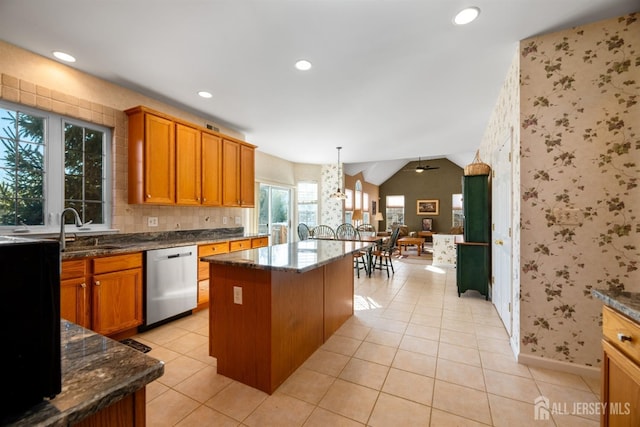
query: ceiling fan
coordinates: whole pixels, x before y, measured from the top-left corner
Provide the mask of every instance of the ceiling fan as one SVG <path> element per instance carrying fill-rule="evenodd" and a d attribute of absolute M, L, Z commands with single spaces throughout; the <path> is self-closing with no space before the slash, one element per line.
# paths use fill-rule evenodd
<path fill-rule="evenodd" d="M 413 171 L 417 173 L 421 173 L 425 171 L 439 169 L 439 166 L 434 166 L 422 165 L 421 163 L 421 159 L 419 156 L 418 164 L 415 168 L 411 169 L 404 169 L 404 171 Z"/>

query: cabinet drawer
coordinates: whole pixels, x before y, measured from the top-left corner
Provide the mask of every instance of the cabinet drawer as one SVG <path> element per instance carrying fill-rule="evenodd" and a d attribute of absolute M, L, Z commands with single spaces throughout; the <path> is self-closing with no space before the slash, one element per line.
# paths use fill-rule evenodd
<path fill-rule="evenodd" d="M 230 252 L 238 251 L 242 250 L 251 249 L 251 239 L 244 239 L 246 240 L 241 240 L 231 241 L 230 244 Z"/>
<path fill-rule="evenodd" d="M 83 258 L 79 260 L 67 260 L 62 262 L 61 268 L 60 279 L 65 280 L 75 278 L 80 278 L 86 276 L 86 262 Z"/>
<path fill-rule="evenodd" d="M 640 363 L 640 326 L 623 315 L 604 305 L 603 310 L 603 333 L 605 338 L 614 346 L 631 358 L 635 363 Z M 622 337 L 627 337 L 631 339 L 628 340 Z"/>
<path fill-rule="evenodd" d="M 131 254 L 119 255 L 93 259 L 93 274 L 99 274 L 142 267 L 142 253 L 135 253 Z"/>
<path fill-rule="evenodd" d="M 269 246 L 268 245 L 268 237 L 262 237 L 258 238 L 253 238 L 252 241 L 252 248 L 256 248 Z"/>
<path fill-rule="evenodd" d="M 202 257 L 220 254 L 229 253 L 229 242 L 217 242 L 219 243 L 206 244 L 198 246 L 198 260 Z M 198 280 L 209 279 L 209 263 L 200 261 L 198 263 Z"/>
<path fill-rule="evenodd" d="M 218 242 L 220 243 L 206 244 L 198 246 L 198 257 L 202 257 L 217 254 L 223 254 L 229 252 L 229 242 Z"/>

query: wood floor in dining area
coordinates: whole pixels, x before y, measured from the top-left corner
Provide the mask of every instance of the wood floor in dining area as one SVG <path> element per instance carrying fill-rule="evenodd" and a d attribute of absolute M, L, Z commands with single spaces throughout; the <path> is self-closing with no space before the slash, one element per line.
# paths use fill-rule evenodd
<path fill-rule="evenodd" d="M 522 365 L 516 362 L 509 346 L 507 334 L 493 306 L 480 295 L 469 292 L 458 299 L 455 281 L 455 269 L 433 267 L 426 256 L 423 263 L 410 256 L 412 263 L 393 258 L 395 273 L 388 280 L 385 272 L 375 271 L 371 277 L 355 278 L 355 314 L 272 395 L 267 394 L 217 374 L 215 358 L 208 356 L 208 311 L 203 311 L 133 337 L 152 348 L 148 355 L 165 361 L 165 375 L 147 386 L 147 425 L 151 427 L 171 426 L 447 426 L 599 426 L 598 417 L 594 415 L 553 414 L 546 420 L 535 420 L 534 400 L 541 395 L 570 409 L 574 403 L 599 402 L 599 380 Z"/>

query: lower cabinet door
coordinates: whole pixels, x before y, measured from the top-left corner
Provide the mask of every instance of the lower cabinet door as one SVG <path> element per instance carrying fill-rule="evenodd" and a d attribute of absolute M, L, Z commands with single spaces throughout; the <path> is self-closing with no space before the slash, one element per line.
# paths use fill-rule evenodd
<path fill-rule="evenodd" d="M 132 269 L 97 275 L 93 276 L 93 330 L 104 335 L 109 335 L 139 326 L 143 323 L 142 305 L 142 289 L 143 277 L 141 268 Z"/>
<path fill-rule="evenodd" d="M 602 367 L 602 404 L 601 426 L 620 427 L 640 426 L 640 367 L 607 341 L 603 340 L 604 357 Z"/>
<path fill-rule="evenodd" d="M 459 296 L 468 290 L 476 290 L 488 300 L 489 262 L 489 245 L 467 244 L 457 244 L 457 256 L 456 269 L 458 293 Z"/>
<path fill-rule="evenodd" d="M 88 329 L 91 329 L 89 312 L 89 289 L 86 283 L 86 278 L 77 278 L 62 280 L 60 288 L 60 313 L 61 317 Z"/>

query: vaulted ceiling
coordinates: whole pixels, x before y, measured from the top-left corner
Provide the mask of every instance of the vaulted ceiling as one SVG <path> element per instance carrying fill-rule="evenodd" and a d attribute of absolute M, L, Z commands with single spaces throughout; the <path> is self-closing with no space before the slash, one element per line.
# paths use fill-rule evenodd
<path fill-rule="evenodd" d="M 295 162 L 325 164 L 337 161 L 336 146 L 342 146 L 341 159 L 347 173 L 362 171 L 368 181 L 378 185 L 411 160 L 445 157 L 462 166 L 471 161 L 481 139 L 507 70 L 521 39 L 638 10 L 638 0 L 326 0 L 1 0 L 0 5 L 0 39 L 50 58 L 53 50 L 62 50 L 78 58 L 71 66 L 236 129 L 263 152 Z M 463 27 L 452 23 L 453 16 L 467 5 L 480 8 L 479 19 Z M 312 69 L 299 72 L 293 64 L 301 58 L 311 62 Z M 198 96 L 200 90 L 213 94 L 209 100 Z"/>

